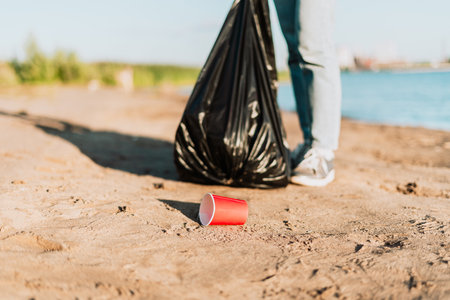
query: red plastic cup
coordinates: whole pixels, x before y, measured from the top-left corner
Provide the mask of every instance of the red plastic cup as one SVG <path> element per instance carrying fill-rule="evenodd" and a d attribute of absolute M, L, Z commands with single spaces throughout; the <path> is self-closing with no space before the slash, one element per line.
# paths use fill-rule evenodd
<path fill-rule="evenodd" d="M 246 222 L 248 215 L 248 206 L 246 201 L 237 199 L 220 196 L 208 193 L 203 196 L 200 207 L 199 212 L 199 218 L 202 225 L 242 225 Z"/>

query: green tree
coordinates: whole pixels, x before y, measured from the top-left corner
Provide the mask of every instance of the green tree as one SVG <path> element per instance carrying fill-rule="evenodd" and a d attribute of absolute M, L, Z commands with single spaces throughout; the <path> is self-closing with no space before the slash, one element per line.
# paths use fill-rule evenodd
<path fill-rule="evenodd" d="M 55 72 L 55 77 L 62 82 L 66 83 L 70 82 L 81 81 L 83 76 L 83 64 L 78 60 L 77 55 L 73 52 L 65 52 L 60 50 L 55 53 L 53 60 L 53 65 Z"/>
<path fill-rule="evenodd" d="M 19 78 L 23 82 L 48 82 L 54 80 L 54 69 L 51 62 L 39 48 L 34 38 L 30 37 L 26 44 L 25 48 L 26 56 L 25 61 L 21 63 L 16 59 L 12 60 L 12 65 L 15 71 Z"/>

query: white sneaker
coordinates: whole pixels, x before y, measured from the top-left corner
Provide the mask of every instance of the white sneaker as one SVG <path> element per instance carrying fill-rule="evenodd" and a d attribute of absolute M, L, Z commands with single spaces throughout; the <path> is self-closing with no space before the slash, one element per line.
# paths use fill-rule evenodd
<path fill-rule="evenodd" d="M 316 148 L 310 148 L 306 153 L 303 159 L 293 172 L 291 179 L 291 183 L 307 186 L 320 187 L 325 186 L 334 180 L 335 176 L 335 172 L 333 163 L 334 161 L 334 153 L 329 150 L 320 149 Z"/>

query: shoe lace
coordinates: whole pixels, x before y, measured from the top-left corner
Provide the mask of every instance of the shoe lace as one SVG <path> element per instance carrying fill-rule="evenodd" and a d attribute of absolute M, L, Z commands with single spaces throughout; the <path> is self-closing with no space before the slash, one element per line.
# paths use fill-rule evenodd
<path fill-rule="evenodd" d="M 322 163 L 322 159 L 320 155 L 318 155 L 317 151 L 314 150 L 316 149 L 310 149 L 305 155 L 303 160 L 302 161 L 299 165 L 301 168 L 313 170 L 314 174 L 317 172 L 317 167 L 321 165 Z"/>
<path fill-rule="evenodd" d="M 313 175 L 322 174 L 327 174 L 330 170 L 330 166 L 327 160 L 327 156 L 332 159 L 333 154 L 320 149 L 314 148 L 310 148 L 305 155 L 303 161 L 299 164 L 299 168 L 312 173 Z"/>

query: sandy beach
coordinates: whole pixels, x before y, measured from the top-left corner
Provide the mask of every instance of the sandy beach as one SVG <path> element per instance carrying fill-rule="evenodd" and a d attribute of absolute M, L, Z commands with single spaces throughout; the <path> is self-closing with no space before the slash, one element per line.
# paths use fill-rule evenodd
<path fill-rule="evenodd" d="M 174 135 L 187 99 L 167 88 L 129 93 L 107 88 L 91 93 L 82 87 L 36 87 L 0 90 L 0 299 L 292 299 L 450 299 L 450 132 L 413 128 L 366 124 L 344 119 L 336 164 L 336 180 L 325 188 L 311 188 L 292 185 L 282 189 L 266 190 L 192 184 L 178 180 L 172 156 Z M 246 200 L 249 205 L 249 218 L 245 226 L 200 226 L 196 216 L 202 196 L 208 192 Z M 302 140 L 296 114 L 283 112 L 283 120 L 291 148 Z"/>

